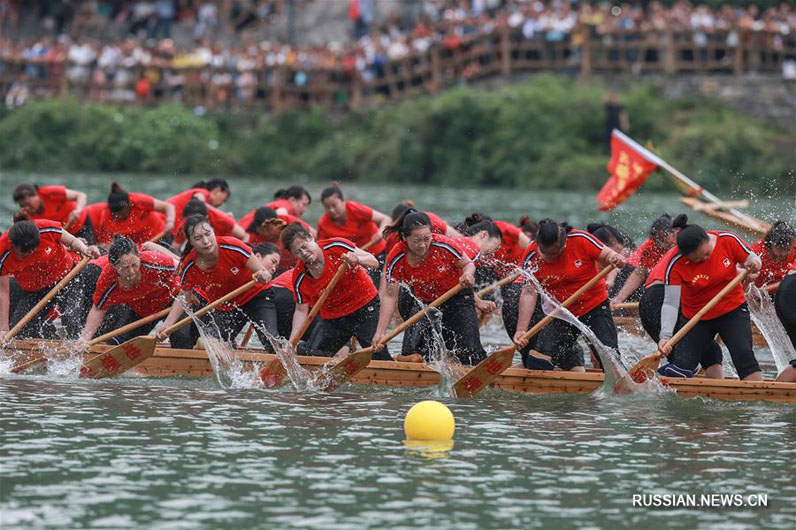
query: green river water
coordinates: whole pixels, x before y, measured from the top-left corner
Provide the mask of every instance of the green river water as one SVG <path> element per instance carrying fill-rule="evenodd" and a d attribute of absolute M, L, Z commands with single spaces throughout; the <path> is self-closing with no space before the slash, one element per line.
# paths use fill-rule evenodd
<path fill-rule="evenodd" d="M 791 405 L 687 399 L 668 393 L 627 397 L 568 396 L 530 396 L 489 389 L 474 400 L 453 400 L 436 388 L 417 389 L 346 386 L 331 394 L 221 388 L 215 380 L 146 380 L 132 376 L 102 381 L 78 380 L 73 371 L 56 367 L 45 375 L 0 375 L 0 528 L 315 528 L 348 529 L 373 528 L 795 528 L 796 472 L 796 409 Z M 386 212 L 406 197 L 452 221 L 476 209 L 513 222 L 521 215 L 566 219 L 578 227 L 593 219 L 608 219 L 640 240 L 652 218 L 663 211 L 682 212 L 676 195 L 641 193 L 610 215 L 594 211 L 594 193 L 482 190 L 352 184 L 344 187 L 349 196 Z M 404 414 L 416 401 L 438 399 L 449 405 L 458 422 L 452 449 L 406 447 L 402 427 Z M 11 191 L 18 182 L 59 183 L 89 192 L 90 202 L 105 200 L 110 177 L 97 175 L 46 176 L 0 173 L 0 228 L 10 225 Z M 633 494 L 719 494 L 766 495 L 768 507 L 633 507 Z M 279 182 L 235 178 L 228 209 L 239 215 L 271 197 Z M 127 188 L 164 198 L 192 184 L 190 178 L 114 176 Z M 754 198 L 750 212 L 766 219 L 795 217 L 792 193 L 772 198 Z M 508 341 L 500 323 L 493 321 L 483 329 L 483 340 L 488 349 Z M 622 334 L 619 345 L 639 356 L 650 352 L 650 341 Z M 775 372 L 770 352 L 762 347 L 757 354 L 768 376 Z M 316 201 L 305 218 L 315 222 L 322 211 Z M 710 227 L 719 226 L 696 214 L 693 219 Z M 309 184 L 316 199 L 322 184 Z"/>

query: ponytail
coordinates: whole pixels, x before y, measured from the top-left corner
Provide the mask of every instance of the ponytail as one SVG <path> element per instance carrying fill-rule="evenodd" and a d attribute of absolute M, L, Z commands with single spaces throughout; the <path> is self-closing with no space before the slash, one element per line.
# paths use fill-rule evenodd
<path fill-rule="evenodd" d="M 684 214 L 680 214 L 673 220 L 672 224 L 673 228 L 679 228 L 680 230 L 677 236 L 677 245 L 680 253 L 684 255 L 690 254 L 698 249 L 705 241 L 709 241 L 709 236 L 703 227 L 698 225 L 688 224 L 688 217 Z"/>
<path fill-rule="evenodd" d="M 397 205 L 396 205 L 392 211 L 391 218 L 394 221 L 398 219 L 405 211 L 411 208 L 414 209 L 415 207 L 414 202 L 410 200 L 406 200 Z"/>
<path fill-rule="evenodd" d="M 111 191 L 108 197 L 107 202 L 109 210 L 113 213 L 118 213 L 130 206 L 129 194 L 116 182 L 113 182 L 111 186 Z"/>
<path fill-rule="evenodd" d="M 519 226 L 524 233 L 532 240 L 536 240 L 539 225 L 528 216 L 522 216 L 519 220 Z"/>
<path fill-rule="evenodd" d="M 390 234 L 394 233 L 398 235 L 399 239 L 404 240 L 409 236 L 414 229 L 424 226 L 428 226 L 430 230 L 432 226 L 429 216 L 423 212 L 418 211 L 413 208 L 407 208 L 395 222 L 384 229 L 383 233 L 385 238 Z"/>
<path fill-rule="evenodd" d="M 559 223 L 549 218 L 547 218 L 540 221 L 538 226 L 537 241 L 540 248 L 550 248 L 556 245 L 562 248 L 565 244 L 567 234 L 573 229 L 565 222 Z"/>
<path fill-rule="evenodd" d="M 292 198 L 297 200 L 301 200 L 305 195 L 307 198 L 310 205 L 312 200 L 310 193 L 302 186 L 298 185 L 294 185 L 287 188 L 283 188 L 276 191 L 273 196 L 275 200 Z"/>
<path fill-rule="evenodd" d="M 502 232 L 494 222 L 489 220 L 485 220 L 465 228 L 463 234 L 467 236 L 472 236 L 480 232 L 485 231 L 490 238 L 497 238 L 502 241 L 503 239 Z"/>

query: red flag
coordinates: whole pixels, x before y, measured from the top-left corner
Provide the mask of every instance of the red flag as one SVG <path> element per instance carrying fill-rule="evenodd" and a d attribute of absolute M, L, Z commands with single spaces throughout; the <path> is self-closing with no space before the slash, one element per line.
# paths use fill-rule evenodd
<path fill-rule="evenodd" d="M 649 161 L 629 145 L 614 135 L 611 140 L 611 158 L 607 166 L 607 170 L 611 175 L 597 195 L 598 210 L 610 211 L 630 197 L 643 183 L 651 172 L 657 169 L 657 165 Z"/>

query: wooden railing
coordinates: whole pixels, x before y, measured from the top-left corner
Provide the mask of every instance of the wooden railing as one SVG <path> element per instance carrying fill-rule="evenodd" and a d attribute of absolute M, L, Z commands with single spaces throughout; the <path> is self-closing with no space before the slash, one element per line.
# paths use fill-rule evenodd
<path fill-rule="evenodd" d="M 366 73 L 337 67 L 330 69 L 303 69 L 295 67 L 265 67 L 244 73 L 233 70 L 142 66 L 127 70 L 125 80 L 102 80 L 104 76 L 95 76 L 97 65 L 89 65 L 80 81 L 72 80 L 68 74 L 71 64 L 24 61 L 0 58 L 0 96 L 4 99 L 14 81 L 24 81 L 29 86 L 32 97 L 56 97 L 68 94 L 82 100 L 92 100 L 149 103 L 178 100 L 190 106 L 252 108 L 271 110 L 299 107 L 355 108 L 364 105 L 399 99 L 418 93 L 433 93 L 456 82 L 535 71 L 554 71 L 588 76 L 594 73 L 656 73 L 677 74 L 700 73 L 730 73 L 738 76 L 751 72 L 781 72 L 785 58 L 796 58 L 796 31 L 788 35 L 740 31 L 697 34 L 690 31 L 645 32 L 627 31 L 602 34 L 587 28 L 578 28 L 562 40 L 553 41 L 543 38 L 525 39 L 520 32 L 503 28 L 489 34 L 471 37 L 456 43 L 435 43 L 427 52 L 388 62 Z M 153 80 L 149 98 L 135 96 L 135 83 L 142 73 Z"/>

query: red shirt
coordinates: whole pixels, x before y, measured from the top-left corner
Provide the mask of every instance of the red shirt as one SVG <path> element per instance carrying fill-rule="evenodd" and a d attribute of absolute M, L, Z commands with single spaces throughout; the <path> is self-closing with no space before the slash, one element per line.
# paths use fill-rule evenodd
<path fill-rule="evenodd" d="M 521 248 L 519 244 L 519 240 L 522 229 L 508 222 L 500 221 L 494 221 L 502 234 L 502 244 L 490 259 L 495 261 L 498 265 L 503 264 L 500 272 L 506 274 L 514 270 L 514 267 L 522 264 L 526 249 Z"/>
<path fill-rule="evenodd" d="M 324 268 L 320 278 L 313 278 L 306 270 L 306 265 L 300 261 L 293 270 L 293 287 L 294 297 L 297 303 L 313 305 L 317 302 L 323 290 L 329 283 L 339 267 L 343 264 L 342 255 L 355 250 L 355 246 L 352 242 L 342 238 L 332 238 L 318 241 L 324 255 Z M 324 319 L 336 319 L 347 315 L 363 307 L 372 301 L 378 293 L 364 267 L 357 266 L 349 269 L 344 273 L 320 310 L 319 315 Z"/>
<path fill-rule="evenodd" d="M 92 230 L 96 240 L 99 238 L 99 230 L 103 213 L 107 208 L 107 203 L 103 202 L 101 203 L 96 203 L 88 205 L 83 210 L 86 215 L 86 218 L 90 219 L 92 224 Z"/>
<path fill-rule="evenodd" d="M 436 299 L 458 283 L 461 273 L 458 263 L 466 257 L 466 252 L 459 242 L 440 234 L 432 233 L 432 240 L 429 252 L 424 261 L 416 266 L 410 265 L 407 258 L 407 245 L 403 240 L 393 248 L 386 259 L 386 281 L 391 282 L 404 282 L 412 287 L 416 296 L 427 303 Z"/>
<path fill-rule="evenodd" d="M 68 200 L 66 194 L 67 188 L 64 186 L 55 185 L 53 186 L 42 186 L 37 188 L 37 194 L 42 201 L 43 209 L 42 213 L 31 213 L 26 210 L 29 216 L 33 220 L 40 219 L 56 221 L 63 225 L 67 222 L 69 215 L 76 207 L 76 201 Z M 86 216 L 84 211 L 79 216 L 77 221 L 67 229 L 70 233 L 74 234 L 80 231 L 84 225 Z"/>
<path fill-rule="evenodd" d="M 532 242 L 527 249 L 523 261 L 523 269 L 532 272 L 543 288 L 559 302 L 563 302 L 600 272 L 601 268 L 597 260 L 604 248 L 604 244 L 591 234 L 580 230 L 573 230 L 567 234 L 566 243 L 561 255 L 553 262 L 547 262 L 539 257 L 536 242 Z M 608 297 L 605 280 L 602 279 L 576 302 L 568 308 L 576 317 L 581 317 L 606 301 Z"/>
<path fill-rule="evenodd" d="M 650 270 L 645 283 L 645 289 L 653 283 L 657 281 L 663 283 L 665 275 L 666 268 L 669 262 L 680 250 L 675 245 L 665 253 L 662 257 Z"/>
<path fill-rule="evenodd" d="M 220 236 L 231 236 L 236 223 L 234 218 L 208 206 L 208 213 L 207 218 L 217 237 Z M 186 241 L 184 230 L 184 218 L 178 218 L 180 219 L 172 233 L 176 244 L 180 245 Z"/>
<path fill-rule="evenodd" d="M 693 262 L 685 255 L 678 253 L 668 261 L 664 279 L 666 285 L 680 285 L 682 313 L 686 318 L 691 318 L 737 275 L 736 265 L 743 263 L 752 251 L 745 241 L 735 233 L 723 231 L 710 231 L 709 234 L 716 236 L 716 244 L 711 256 L 704 262 Z M 745 302 L 743 286 L 739 284 L 729 293 L 710 311 L 702 319 L 711 320 L 719 317 L 737 308 Z"/>
<path fill-rule="evenodd" d="M 764 241 L 761 239 L 752 246 L 752 251 L 756 253 L 761 259 L 762 265 L 759 275 L 754 282 L 756 286 L 761 287 L 767 284 L 773 284 L 781 281 L 791 268 L 790 264 L 796 260 L 796 245 L 792 248 L 790 253 L 785 261 L 781 262 L 774 261 L 765 246 Z"/>
<path fill-rule="evenodd" d="M 293 278 L 293 269 L 289 269 L 284 272 L 278 275 L 271 283 L 271 287 L 277 287 L 287 289 L 292 293 L 294 293 Z"/>
<path fill-rule="evenodd" d="M 141 244 L 153 238 L 162 233 L 165 223 L 164 217 L 154 210 L 154 198 L 145 194 L 130 192 L 129 196 L 130 204 L 130 214 L 125 220 L 114 219 L 107 205 L 103 211 L 97 231 L 99 243 L 109 243 L 116 233 L 127 236 L 137 244 Z"/>
<path fill-rule="evenodd" d="M 195 195 L 199 194 L 203 196 L 205 203 L 209 200 L 210 193 L 207 189 L 201 188 L 192 188 L 177 194 L 165 200 L 165 202 L 172 204 L 175 208 L 176 213 L 175 226 L 181 225 L 183 216 L 182 212 L 188 203 Z"/>
<path fill-rule="evenodd" d="M 291 204 L 286 199 L 281 199 L 263 205 L 271 208 L 275 211 L 282 207 L 288 211 L 288 215 L 278 214 L 277 217 L 284 220 L 289 223 L 297 221 L 307 226 L 302 220 L 297 217 L 293 211 Z M 247 231 L 249 226 L 254 219 L 256 212 L 261 206 L 250 211 L 240 219 L 239 224 Z M 291 221 L 287 221 L 287 218 L 294 219 Z"/>
<path fill-rule="evenodd" d="M 437 233 L 445 235 L 448 228 L 447 223 L 440 217 L 432 212 L 425 212 L 428 216 L 431 222 L 431 232 Z M 385 251 L 389 253 L 392 249 L 400 240 L 400 238 L 397 233 L 394 232 L 389 234 L 384 238 L 385 246 Z"/>
<path fill-rule="evenodd" d="M 332 220 L 328 213 L 324 213 L 319 220 L 317 234 L 318 239 L 326 239 L 334 237 L 344 238 L 354 242 L 357 246 L 361 248 L 368 244 L 379 229 L 378 225 L 372 221 L 373 209 L 355 201 L 347 200 L 345 204 L 346 210 L 346 221 L 344 225 L 339 225 Z M 378 255 L 384 252 L 386 245 L 383 239 L 366 249 L 372 254 Z"/>
<path fill-rule="evenodd" d="M 0 237 L 0 276 L 13 276 L 24 291 L 35 291 L 50 287 L 62 279 L 75 266 L 75 255 L 69 252 L 65 246 L 60 241 L 63 231 L 60 223 L 55 221 L 40 219 L 33 221 L 39 229 L 40 241 L 36 249 L 30 254 L 21 259 L 14 251 L 7 232 Z"/>
<path fill-rule="evenodd" d="M 182 289 L 187 291 L 194 290 L 203 296 L 210 302 L 214 301 L 253 279 L 252 275 L 246 265 L 252 254 L 250 247 L 236 238 L 223 236 L 217 238 L 219 258 L 215 266 L 208 270 L 202 270 L 196 264 L 197 253 L 195 249 L 191 250 L 183 260 L 180 267 L 180 281 Z M 230 303 L 221 304 L 216 310 L 229 311 L 242 306 L 268 287 L 258 283 L 252 288 L 240 295 Z"/>
<path fill-rule="evenodd" d="M 291 203 L 286 199 L 278 199 L 266 204 L 266 206 L 270 207 L 276 211 L 281 208 L 285 209 L 289 215 L 297 216 L 296 212 L 294 211 Z"/>
<path fill-rule="evenodd" d="M 250 232 L 249 244 L 253 247 L 262 242 L 269 242 L 277 245 L 280 251 L 280 262 L 278 268 L 280 270 L 291 269 L 296 265 L 297 259 L 288 249 L 284 248 L 279 237 L 275 240 L 269 240 L 254 232 Z M 295 222 L 300 223 L 310 233 L 310 225 L 303 220 L 292 215 L 277 215 L 278 218 L 289 225 Z"/>
<path fill-rule="evenodd" d="M 648 238 L 635 250 L 627 260 L 627 263 L 635 267 L 639 267 L 640 266 L 650 271 L 660 260 L 669 249 L 664 249 L 657 246 L 652 238 Z"/>
<path fill-rule="evenodd" d="M 157 312 L 168 306 L 179 289 L 175 274 L 176 268 L 171 258 L 162 254 L 150 251 L 140 252 L 140 266 L 141 278 L 136 286 L 129 290 L 124 290 L 119 287 L 117 271 L 110 265 L 105 266 L 97 282 L 93 297 L 93 303 L 99 310 L 106 310 L 114 305 L 127 304 L 139 317 L 145 317 Z"/>

